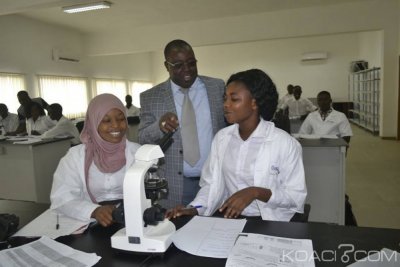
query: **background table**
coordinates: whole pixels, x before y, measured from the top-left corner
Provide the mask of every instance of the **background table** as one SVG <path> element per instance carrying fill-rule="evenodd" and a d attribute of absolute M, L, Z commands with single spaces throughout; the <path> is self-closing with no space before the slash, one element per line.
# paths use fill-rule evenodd
<path fill-rule="evenodd" d="M 299 139 L 303 149 L 303 160 L 308 194 L 306 200 L 311 206 L 311 211 L 309 217 L 309 221 L 334 223 L 344 225 L 345 219 L 345 156 L 347 143 L 341 139 Z"/>
<path fill-rule="evenodd" d="M 47 140 L 32 144 L 14 144 L 9 141 L 4 141 L 0 142 L 0 198 L 4 199 L 32 201 L 42 203 L 50 203 L 49 197 L 53 179 L 53 175 L 60 160 L 66 153 L 70 147 L 70 138 L 56 139 Z"/>

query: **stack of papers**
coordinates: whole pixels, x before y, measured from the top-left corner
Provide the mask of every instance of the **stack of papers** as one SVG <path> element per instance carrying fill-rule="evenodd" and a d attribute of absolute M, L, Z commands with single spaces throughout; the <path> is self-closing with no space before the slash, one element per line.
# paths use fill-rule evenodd
<path fill-rule="evenodd" d="M 38 240 L 22 246 L 1 251 L 0 254 L 0 267 L 19 266 L 46 266 L 50 267 L 67 266 L 93 266 L 102 258 L 93 253 L 87 253 L 76 250 L 53 240 L 47 237 L 43 237 Z"/>
<path fill-rule="evenodd" d="M 36 143 L 41 141 L 43 140 L 39 137 L 41 136 L 11 136 L 7 138 L 9 141 L 13 141 L 13 144 L 29 144 Z"/>
<path fill-rule="evenodd" d="M 85 222 L 73 219 L 62 214 L 58 214 L 55 210 L 48 209 L 16 233 L 13 235 L 16 236 L 37 237 L 38 236 L 46 236 L 54 239 L 60 236 L 68 235 L 82 232 L 86 229 L 90 221 Z"/>
<path fill-rule="evenodd" d="M 195 216 L 172 236 L 172 240 L 176 247 L 193 255 L 216 258 L 227 258 L 230 250 L 231 250 L 239 233 L 241 233 L 246 223 L 246 219 L 230 219 L 207 217 Z"/>
<path fill-rule="evenodd" d="M 244 233 L 240 234 L 234 246 L 229 255 L 226 265 L 226 267 L 259 267 L 266 266 L 285 267 L 289 266 L 296 267 L 315 267 L 312 241 L 307 239 L 297 239 L 285 238 L 258 234 Z"/>

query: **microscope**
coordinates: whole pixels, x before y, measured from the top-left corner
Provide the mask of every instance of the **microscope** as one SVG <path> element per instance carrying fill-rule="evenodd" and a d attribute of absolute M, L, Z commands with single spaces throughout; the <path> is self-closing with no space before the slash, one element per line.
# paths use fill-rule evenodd
<path fill-rule="evenodd" d="M 111 238 L 111 246 L 116 249 L 127 251 L 142 253 L 164 253 L 168 248 L 172 242 L 171 237 L 176 231 L 174 224 L 167 219 L 164 219 L 165 210 L 158 204 L 158 200 L 166 198 L 167 194 L 167 181 L 158 175 L 158 162 L 163 159 L 164 153 L 159 145 L 143 145 L 137 151 L 135 155 L 135 162 L 126 173 L 123 185 L 123 193 L 124 201 L 123 208 L 119 214 L 113 214 L 113 217 L 120 217 L 125 223 L 125 227 L 114 234 Z"/>

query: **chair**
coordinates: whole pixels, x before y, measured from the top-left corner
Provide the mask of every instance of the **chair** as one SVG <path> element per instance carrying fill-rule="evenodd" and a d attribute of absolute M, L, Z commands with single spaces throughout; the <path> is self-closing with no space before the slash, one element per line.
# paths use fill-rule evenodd
<path fill-rule="evenodd" d="M 284 109 L 286 110 L 280 112 L 276 112 L 274 117 L 272 120 L 276 127 L 281 129 L 285 131 L 290 134 L 291 132 L 290 125 L 290 121 L 288 115 L 287 109 Z"/>
<path fill-rule="evenodd" d="M 76 126 L 79 132 L 80 134 L 83 129 L 84 125 L 84 121 L 78 121 L 75 126 Z"/>
<path fill-rule="evenodd" d="M 305 223 L 308 222 L 309 214 L 311 209 L 311 205 L 309 204 L 305 204 L 304 207 L 304 213 L 295 213 L 290 222 L 301 222 Z"/>
<path fill-rule="evenodd" d="M 139 116 L 128 116 L 127 119 L 129 125 L 135 125 L 140 123 L 140 119 Z"/>

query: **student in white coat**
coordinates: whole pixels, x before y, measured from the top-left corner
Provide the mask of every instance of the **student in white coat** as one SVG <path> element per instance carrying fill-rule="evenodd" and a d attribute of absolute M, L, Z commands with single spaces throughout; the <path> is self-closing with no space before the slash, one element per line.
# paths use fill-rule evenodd
<path fill-rule="evenodd" d="M 17 114 L 15 114 L 8 112 L 8 108 L 5 104 L 1 103 L 0 104 L 0 134 L 7 135 L 7 133 L 14 132 L 18 127 L 19 123 L 19 119 Z"/>
<path fill-rule="evenodd" d="M 46 116 L 46 115 L 43 108 L 40 104 L 36 102 L 32 102 L 30 108 L 31 117 L 27 118 L 26 125 L 26 133 L 29 135 L 41 135 L 41 134 L 55 126 L 55 122 L 50 119 L 50 117 Z"/>
<path fill-rule="evenodd" d="M 88 221 L 92 218 L 96 219 L 103 227 L 113 224 L 112 211 L 117 207 L 109 202 L 121 200 L 123 196 L 123 181 L 127 170 L 134 162 L 134 156 L 140 145 L 127 141 L 126 136 L 127 123 L 125 106 L 118 98 L 110 94 L 101 94 L 92 99 L 87 110 L 85 122 L 81 135 L 82 144 L 71 148 L 61 160 L 55 172 L 51 194 L 51 208 L 68 216 L 83 221 Z"/>
<path fill-rule="evenodd" d="M 287 133 L 275 127 L 273 123 L 269 122 L 276 110 L 278 97 L 275 85 L 267 74 L 260 70 L 252 69 L 232 75 L 229 79 L 224 98 L 224 112 L 226 120 L 233 125 L 220 130 L 213 140 L 211 152 L 203 169 L 200 182 L 201 189 L 190 205 L 194 207 L 203 206 L 199 208 L 186 208 L 181 205 L 167 212 L 166 217 L 170 218 L 185 215 L 199 215 L 212 216 L 217 210 L 227 218 L 236 218 L 241 215 L 255 217 L 259 216 L 264 220 L 289 221 L 295 213 L 302 213 L 307 193 L 302 158 L 302 150 L 300 144 Z"/>
<path fill-rule="evenodd" d="M 341 112 L 334 110 L 331 105 L 332 101 L 330 93 L 327 91 L 320 91 L 317 96 L 317 101 L 319 108 L 317 111 L 310 113 L 302 124 L 298 134 L 332 135 L 335 135 L 344 139 L 348 144 L 350 141 L 350 139 L 353 134 L 350 124 L 345 114 Z"/>
<path fill-rule="evenodd" d="M 57 122 L 55 126 L 42 134 L 41 139 L 52 138 L 59 136 L 67 136 L 72 137 L 71 142 L 72 145 L 76 145 L 80 143 L 79 136 L 79 132 L 76 126 L 69 119 L 64 116 L 62 112 L 63 110 L 61 104 L 55 103 L 48 106 L 48 114 L 50 119 Z"/>

